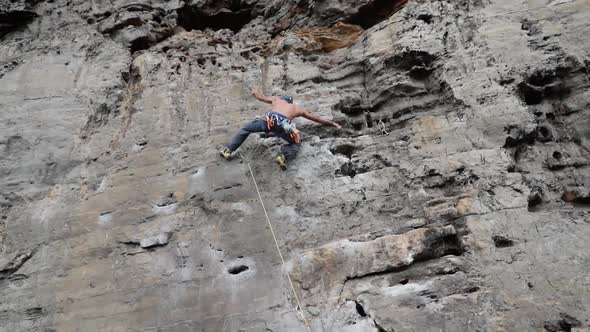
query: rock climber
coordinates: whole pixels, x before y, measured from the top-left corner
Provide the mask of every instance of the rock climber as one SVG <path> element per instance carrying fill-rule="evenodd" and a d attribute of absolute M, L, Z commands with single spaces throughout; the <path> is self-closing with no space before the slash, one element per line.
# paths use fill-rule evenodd
<path fill-rule="evenodd" d="M 244 125 L 225 148 L 219 152 L 224 159 L 231 159 L 233 152 L 237 150 L 251 133 L 265 133 L 260 137 L 279 137 L 285 140 L 288 144 L 282 146 L 276 160 L 282 170 L 286 170 L 287 162 L 294 159 L 299 151 L 301 140 L 300 134 L 292 120 L 298 117 L 302 117 L 321 124 L 333 126 L 339 129 L 342 128 L 338 123 L 316 116 L 293 104 L 293 98 L 290 96 L 268 97 L 255 90 L 251 91 L 255 98 L 261 101 L 272 105 L 272 110 L 248 123 Z"/>

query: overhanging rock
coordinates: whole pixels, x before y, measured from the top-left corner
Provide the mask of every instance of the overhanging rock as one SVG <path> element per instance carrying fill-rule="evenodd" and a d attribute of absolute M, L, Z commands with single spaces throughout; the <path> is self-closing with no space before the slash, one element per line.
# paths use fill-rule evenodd
<path fill-rule="evenodd" d="M 387 272 L 393 272 L 406 267 L 417 261 L 421 261 L 442 256 L 446 254 L 455 254 L 463 252 L 454 226 L 424 228 L 412 231 L 399 235 L 390 235 L 366 242 L 355 242 L 347 240 L 336 241 L 314 249 L 307 251 L 291 260 L 291 270 L 293 279 L 299 281 L 304 289 L 309 290 L 317 288 L 330 288 L 347 280 Z"/>

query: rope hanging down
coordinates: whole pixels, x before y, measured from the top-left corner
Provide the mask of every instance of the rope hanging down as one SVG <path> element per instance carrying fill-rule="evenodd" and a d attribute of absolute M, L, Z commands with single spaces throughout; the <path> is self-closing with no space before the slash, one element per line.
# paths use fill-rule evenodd
<path fill-rule="evenodd" d="M 282 266 L 287 277 L 293 294 L 297 305 L 296 311 L 299 313 L 303 321 L 307 331 L 311 332 L 311 329 L 303 311 L 303 308 L 300 301 L 298 297 L 293 283 L 289 273 L 277 239 L 273 227 L 266 209 L 259 189 L 251 167 L 250 162 L 254 154 L 258 149 L 261 144 L 260 142 L 257 147 L 252 154 L 248 160 L 239 155 L 245 161 L 247 165 L 257 193 L 267 221 L 269 227 L 274 241 L 276 246 L 277 251 L 281 260 Z"/>

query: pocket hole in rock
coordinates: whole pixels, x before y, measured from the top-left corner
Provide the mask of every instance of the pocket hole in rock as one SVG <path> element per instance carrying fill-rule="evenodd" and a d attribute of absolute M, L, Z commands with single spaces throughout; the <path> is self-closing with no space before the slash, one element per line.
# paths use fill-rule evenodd
<path fill-rule="evenodd" d="M 528 197 L 528 211 L 532 212 L 536 211 L 536 207 L 542 203 L 543 201 L 543 195 L 544 197 L 543 191 L 541 188 L 536 186 L 531 191 L 531 192 Z"/>
<path fill-rule="evenodd" d="M 492 235 L 492 239 L 494 243 L 494 245 L 498 248 L 503 248 L 510 247 L 514 245 L 514 241 L 504 236 L 498 235 L 494 235 L 493 237 Z"/>
<path fill-rule="evenodd" d="M 357 313 L 362 317 L 366 317 L 367 315 L 362 305 L 357 301 L 355 301 L 356 309 Z"/>
<path fill-rule="evenodd" d="M 352 145 L 348 144 L 342 144 L 344 145 L 339 145 L 330 149 L 331 153 L 334 154 L 338 154 L 346 156 L 350 160 L 352 156 L 356 150 L 356 147 Z"/>
<path fill-rule="evenodd" d="M 551 140 L 552 138 L 552 133 L 550 129 L 548 127 L 544 126 L 540 126 L 537 130 L 537 140 L 541 142 L 547 142 Z"/>
<path fill-rule="evenodd" d="M 228 269 L 228 273 L 235 275 L 239 274 L 248 270 L 249 270 L 249 267 L 244 265 L 240 265 L 238 266 L 232 267 Z"/>
<path fill-rule="evenodd" d="M 430 14 L 421 14 L 416 18 L 423 21 L 428 24 L 431 24 L 433 19 L 433 16 Z"/>
<path fill-rule="evenodd" d="M 542 102 L 544 98 L 544 94 L 543 90 L 537 87 L 534 87 L 524 82 L 521 82 L 518 87 L 521 97 L 527 105 L 536 105 Z"/>
<path fill-rule="evenodd" d="M 348 177 L 353 178 L 356 176 L 357 172 L 352 162 L 348 162 L 344 164 L 343 164 L 340 169 L 336 171 L 337 175 L 338 173 L 345 176 L 350 176 Z"/>

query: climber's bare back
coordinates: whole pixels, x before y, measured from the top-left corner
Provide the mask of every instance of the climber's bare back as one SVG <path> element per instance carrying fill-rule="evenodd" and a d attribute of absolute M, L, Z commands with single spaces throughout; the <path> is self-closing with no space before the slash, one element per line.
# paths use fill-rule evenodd
<path fill-rule="evenodd" d="M 279 113 L 283 115 L 292 120 L 297 117 L 302 116 L 304 111 L 282 99 L 274 96 L 272 103 L 272 111 Z"/>
<path fill-rule="evenodd" d="M 297 107 L 293 104 L 288 102 L 280 97 L 268 97 L 255 90 L 252 90 L 252 94 L 259 100 L 272 105 L 272 110 L 285 116 L 291 120 L 298 117 L 303 117 L 312 121 L 322 124 L 333 126 L 337 128 L 342 128 L 339 124 L 330 120 L 324 119 L 318 116 L 312 114 L 308 112 L 303 109 Z"/>

